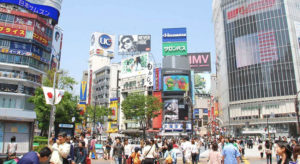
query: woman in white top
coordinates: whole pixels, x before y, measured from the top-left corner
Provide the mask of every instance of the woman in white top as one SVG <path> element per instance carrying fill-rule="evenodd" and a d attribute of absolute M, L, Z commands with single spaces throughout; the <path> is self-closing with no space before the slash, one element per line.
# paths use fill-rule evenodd
<path fill-rule="evenodd" d="M 192 143 L 191 147 L 192 159 L 192 164 L 197 164 L 198 163 L 197 158 L 198 153 L 199 155 L 198 148 L 198 147 L 194 140 L 192 140 L 191 145 Z"/>
<path fill-rule="evenodd" d="M 209 158 L 208 156 L 209 163 L 207 164 L 221 164 L 222 159 L 222 155 L 221 154 L 218 150 L 218 145 L 217 143 L 213 143 L 212 146 L 212 151 L 209 152 Z"/>
<path fill-rule="evenodd" d="M 144 164 L 153 164 L 156 156 L 156 148 L 153 142 L 153 144 L 149 143 L 151 142 L 147 140 L 146 142 L 146 146 L 143 148 L 143 152 Z"/>
<path fill-rule="evenodd" d="M 124 142 L 124 147 L 125 161 L 124 163 L 127 161 L 130 156 L 132 152 L 132 147 L 130 144 L 129 146 L 128 139 L 125 139 Z"/>
<path fill-rule="evenodd" d="M 53 146 L 50 145 L 50 149 L 52 150 L 52 154 L 51 156 L 50 163 L 55 164 L 63 164 L 63 158 L 66 159 L 69 154 L 70 150 L 70 144 L 66 143 L 66 134 L 67 133 L 63 132 L 59 134 L 55 144 L 51 145 Z"/>

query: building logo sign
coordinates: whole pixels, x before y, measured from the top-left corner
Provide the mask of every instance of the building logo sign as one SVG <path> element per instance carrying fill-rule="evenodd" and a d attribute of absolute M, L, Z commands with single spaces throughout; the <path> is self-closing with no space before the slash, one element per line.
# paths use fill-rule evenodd
<path fill-rule="evenodd" d="M 112 45 L 112 41 L 111 37 L 105 34 L 104 34 L 100 36 L 99 39 L 99 44 L 102 48 L 107 49 L 111 47 Z"/>
<path fill-rule="evenodd" d="M 210 53 L 190 53 L 188 54 L 189 58 L 190 68 L 196 72 L 210 72 L 211 70 L 211 57 Z"/>
<path fill-rule="evenodd" d="M 242 5 L 237 6 L 237 5 L 227 10 L 227 23 L 229 23 L 242 18 L 252 15 L 257 14 L 271 10 L 273 10 L 277 8 L 277 6 L 276 4 L 278 0 L 257 0 L 255 1 L 253 3 L 253 1 L 245 3 Z"/>
<path fill-rule="evenodd" d="M 163 29 L 162 34 L 162 38 L 163 42 L 186 42 L 187 40 L 187 35 L 186 28 L 165 28 L 167 29 Z"/>
<path fill-rule="evenodd" d="M 187 55 L 187 43 L 185 42 L 175 42 L 171 43 L 163 43 L 163 56 L 170 56 L 183 55 Z"/>

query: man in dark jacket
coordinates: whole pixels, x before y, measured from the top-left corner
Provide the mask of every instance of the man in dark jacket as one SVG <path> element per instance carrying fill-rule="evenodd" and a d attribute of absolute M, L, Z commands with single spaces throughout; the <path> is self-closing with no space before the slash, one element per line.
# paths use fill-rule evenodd
<path fill-rule="evenodd" d="M 116 138 L 116 143 L 113 148 L 113 156 L 115 160 L 115 163 L 118 164 L 122 164 L 122 158 L 124 154 L 124 147 L 121 143 L 121 141 L 119 137 Z"/>

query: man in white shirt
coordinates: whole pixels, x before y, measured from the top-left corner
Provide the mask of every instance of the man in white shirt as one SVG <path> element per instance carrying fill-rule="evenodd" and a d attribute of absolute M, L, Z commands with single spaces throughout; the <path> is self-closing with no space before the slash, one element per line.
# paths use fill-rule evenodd
<path fill-rule="evenodd" d="M 187 163 L 191 163 L 191 150 L 192 146 L 191 142 L 190 142 L 188 137 L 187 137 L 185 138 L 184 139 L 182 145 L 181 143 L 181 148 L 183 152 L 183 162 L 184 164 Z"/>
<path fill-rule="evenodd" d="M 124 142 L 124 149 L 125 159 L 124 163 L 126 163 L 126 160 L 129 158 L 133 151 L 132 148 L 133 150 L 132 144 L 131 146 L 128 142 L 128 139 L 125 139 Z"/>

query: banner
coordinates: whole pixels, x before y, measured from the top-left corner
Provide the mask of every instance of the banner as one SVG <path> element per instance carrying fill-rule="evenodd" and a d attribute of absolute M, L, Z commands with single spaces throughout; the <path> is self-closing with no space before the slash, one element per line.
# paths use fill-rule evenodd
<path fill-rule="evenodd" d="M 164 120 L 167 121 L 178 120 L 178 100 L 176 99 L 173 99 L 169 100 L 165 100 L 164 103 Z"/>
<path fill-rule="evenodd" d="M 112 98 L 114 99 L 110 99 L 110 104 L 109 108 L 111 109 L 112 113 L 112 114 L 108 116 L 108 118 L 114 121 L 117 121 L 118 119 L 118 98 Z"/>
<path fill-rule="evenodd" d="M 161 89 L 161 68 L 157 68 L 155 69 L 154 70 L 154 75 L 153 80 L 154 78 L 153 83 L 153 90 L 156 91 L 160 91 Z"/>
<path fill-rule="evenodd" d="M 165 42 L 187 42 L 187 32 L 186 28 L 166 28 L 162 30 L 162 41 Z"/>
<path fill-rule="evenodd" d="M 96 32 L 92 34 L 91 40 L 90 51 L 90 55 L 97 55 L 113 57 L 114 56 L 115 42 L 115 37 L 114 35 L 110 35 L 103 33 Z"/>
<path fill-rule="evenodd" d="M 145 76 L 148 72 L 148 63 L 149 65 L 148 58 L 148 53 L 144 53 L 144 54 L 131 57 L 124 59 L 121 62 L 121 77 L 125 77 L 136 76 L 145 74 Z"/>
<path fill-rule="evenodd" d="M 173 42 L 169 43 L 163 43 L 163 47 L 162 48 L 163 52 L 163 56 L 170 56 L 183 55 L 187 55 L 187 42 Z"/>
<path fill-rule="evenodd" d="M 21 37 L 25 37 L 26 35 L 26 31 L 22 29 L 13 28 L 9 27 L 6 27 L 2 25 L 0 25 L 0 33 L 3 34 L 17 36 Z"/>
<path fill-rule="evenodd" d="M 119 54 L 133 54 L 139 52 L 147 52 L 151 51 L 151 35 L 120 35 L 119 38 Z"/>
<path fill-rule="evenodd" d="M 62 0 L 46 0 L 48 1 L 42 0 L 0 0 L 0 3 L 5 3 L 14 4 L 24 8 L 38 14 L 46 16 L 51 18 L 58 22 L 59 14 L 61 7 Z"/>
<path fill-rule="evenodd" d="M 211 72 L 211 56 L 209 52 L 207 53 L 188 53 L 189 58 L 190 68 L 196 72 L 196 73 L 207 72 Z"/>
<path fill-rule="evenodd" d="M 171 75 L 169 76 L 164 76 L 164 77 L 163 91 L 188 91 L 189 89 L 189 78 L 188 76 L 178 75 Z"/>
<path fill-rule="evenodd" d="M 81 81 L 80 94 L 80 101 L 82 102 L 86 102 L 87 96 L 87 81 Z"/>
<path fill-rule="evenodd" d="M 54 28 L 52 41 L 51 54 L 51 67 L 52 69 L 57 67 L 59 70 L 59 67 L 61 55 L 62 42 L 63 36 L 63 31 L 57 24 Z"/>

